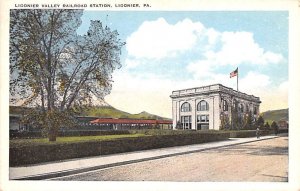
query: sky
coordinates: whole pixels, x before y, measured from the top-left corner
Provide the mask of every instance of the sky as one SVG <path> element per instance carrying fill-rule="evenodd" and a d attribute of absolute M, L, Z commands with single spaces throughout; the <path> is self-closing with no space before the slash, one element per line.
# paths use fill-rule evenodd
<path fill-rule="evenodd" d="M 113 76 L 114 81 L 111 93 L 105 97 L 106 102 L 118 109 L 132 113 L 138 113 L 143 111 L 171 118 L 172 108 L 170 96 L 174 90 L 190 88 L 219 83 L 237 90 L 237 81 L 236 77 L 230 79 L 229 74 L 239 67 L 239 91 L 260 97 L 261 101 L 261 112 L 269 110 L 288 108 L 288 19 L 288 11 L 174 11 L 89 11 L 85 10 L 82 19 L 82 24 L 78 30 L 78 34 L 84 34 L 88 29 L 91 20 L 99 20 L 112 29 L 118 31 L 120 39 L 127 43 L 122 49 L 121 63 L 122 67 L 114 71 Z"/>

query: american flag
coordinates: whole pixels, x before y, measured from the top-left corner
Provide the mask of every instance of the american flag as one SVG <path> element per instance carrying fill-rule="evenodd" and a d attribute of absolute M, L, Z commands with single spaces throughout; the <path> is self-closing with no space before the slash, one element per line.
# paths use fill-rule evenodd
<path fill-rule="evenodd" d="M 230 78 L 234 77 L 238 75 L 238 67 L 237 69 L 231 72 L 230 74 Z"/>

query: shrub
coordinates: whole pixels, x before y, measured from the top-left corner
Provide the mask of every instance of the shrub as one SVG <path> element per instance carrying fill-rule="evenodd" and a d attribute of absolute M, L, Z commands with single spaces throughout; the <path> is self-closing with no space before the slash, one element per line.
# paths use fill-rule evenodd
<path fill-rule="evenodd" d="M 264 126 L 264 120 L 262 116 L 260 115 L 257 120 L 255 124 L 257 126 L 261 128 Z"/>
<path fill-rule="evenodd" d="M 86 130 L 88 131 L 82 130 L 69 130 L 65 131 L 59 131 L 58 134 L 59 137 L 81 136 L 88 136 L 107 135 L 116 135 L 125 134 L 129 134 L 131 133 L 127 130 L 110 130 L 106 131 L 96 130 Z M 20 132 L 15 132 L 11 131 L 10 134 L 10 139 L 18 139 L 23 138 L 21 139 L 28 138 L 37 138 L 46 137 L 44 136 L 43 136 L 41 131 Z"/>
<path fill-rule="evenodd" d="M 278 132 L 278 128 L 279 128 L 276 122 L 274 120 L 271 125 L 271 129 L 273 129 L 275 134 L 276 136 Z"/>
<path fill-rule="evenodd" d="M 264 126 L 264 127 L 266 130 L 270 130 L 270 126 L 268 122 L 266 122 Z"/>
<path fill-rule="evenodd" d="M 202 143 L 206 142 L 217 141 L 225 140 L 229 138 L 229 133 L 225 132 L 204 132 L 200 133 L 191 133 L 167 135 L 146 136 L 142 137 L 126 138 L 122 138 L 113 140 L 95 141 L 91 141 L 72 143 L 39 144 L 34 145 L 20 145 L 15 147 L 11 147 L 9 153 L 10 166 L 15 166 L 28 164 L 32 164 L 50 161 L 54 161 L 75 158 L 110 154 L 142 150 L 185 145 Z M 158 133 L 154 131 L 150 133 Z"/>
<path fill-rule="evenodd" d="M 254 130 L 241 130 L 239 131 L 229 131 L 230 133 L 230 138 L 239 138 L 254 137 L 256 136 L 256 131 Z M 273 131 L 267 130 L 260 130 L 260 135 L 263 136 L 268 135 L 273 133 Z"/>

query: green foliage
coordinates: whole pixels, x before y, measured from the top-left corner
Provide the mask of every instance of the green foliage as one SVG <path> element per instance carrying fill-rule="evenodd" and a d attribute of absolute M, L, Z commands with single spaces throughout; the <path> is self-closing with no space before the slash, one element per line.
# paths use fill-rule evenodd
<path fill-rule="evenodd" d="M 220 130 L 223 130 L 230 129 L 230 123 L 229 116 L 228 115 L 224 115 L 224 113 L 221 117 L 221 123 Z"/>
<path fill-rule="evenodd" d="M 274 120 L 271 125 L 271 128 L 274 129 L 278 128 L 278 126 L 276 122 Z"/>
<path fill-rule="evenodd" d="M 261 127 L 263 127 L 264 123 L 264 118 L 260 115 L 257 120 L 256 122 L 256 126 Z"/>
<path fill-rule="evenodd" d="M 73 114 L 72 111 L 59 111 L 55 110 L 49 111 L 42 111 L 41 109 L 35 108 L 36 109 L 32 109 L 30 113 L 27 113 L 22 116 L 21 121 L 24 124 L 28 124 L 31 128 L 35 129 L 42 129 L 42 135 L 46 137 L 47 136 L 51 136 L 49 135 L 50 131 L 50 127 L 55 127 L 54 130 L 56 131 L 55 134 L 57 134 L 58 129 L 63 128 L 70 128 L 74 127 L 77 123 L 76 124 L 76 120 L 73 116 L 72 118 Z"/>
<path fill-rule="evenodd" d="M 10 70 L 11 74 L 10 83 L 10 102 L 14 104 L 22 102 L 24 106 L 30 106 L 38 108 L 34 113 L 27 112 L 27 116 L 31 123 L 41 127 L 48 133 L 50 141 L 55 141 L 57 131 L 60 127 L 69 126 L 71 110 L 87 105 L 93 105 L 93 98 L 102 99 L 110 93 L 112 85 L 112 72 L 117 68 L 121 68 L 120 59 L 121 49 L 125 43 L 120 41 L 118 31 L 112 31 L 108 26 L 104 27 L 100 21 L 92 21 L 86 35 L 78 35 L 76 31 L 81 24 L 82 10 L 68 9 L 11 9 L 10 14 Z"/>
<path fill-rule="evenodd" d="M 229 133 L 225 132 L 213 132 L 208 132 L 185 134 L 164 135 L 150 136 L 127 137 L 108 140 L 79 141 L 77 142 L 58 142 L 50 143 L 46 141 L 45 143 L 35 143 L 32 145 L 20 144 L 20 147 L 13 147 L 16 145 L 10 144 L 9 156 L 9 165 L 14 166 L 39 163 L 49 161 L 54 161 L 75 158 L 91 156 L 95 156 L 118 153 L 160 148 L 196 144 L 215 141 L 227 140 L 229 137 Z M 185 133 L 189 131 L 181 131 Z M 34 155 L 31 153 L 37 153 Z"/>
<path fill-rule="evenodd" d="M 226 131 L 230 133 L 230 138 L 238 138 L 251 137 L 255 137 L 256 135 L 256 130 L 229 130 L 231 131 Z M 263 136 L 271 134 L 272 132 L 268 130 L 260 130 L 260 135 Z"/>
<path fill-rule="evenodd" d="M 171 120 L 171 119 L 152 114 L 146 112 L 142 112 L 138 114 L 131 114 L 117 109 L 111 106 L 83 106 L 85 107 L 76 108 L 72 108 L 72 112 L 78 116 L 78 115 L 83 116 L 87 116 L 103 118 L 121 118 L 142 119 L 150 119 L 167 120 Z M 34 109 L 32 108 L 22 107 L 16 106 L 10 106 L 10 114 L 25 114 Z"/>
<path fill-rule="evenodd" d="M 122 138 L 139 137 L 148 136 L 150 135 L 140 134 L 125 134 L 121 135 L 111 135 L 91 136 L 86 136 L 66 137 L 57 137 L 57 138 L 56 142 L 49 142 L 48 139 L 44 138 L 32 139 L 18 139 L 10 140 L 10 147 L 20 147 L 27 146 L 32 145 L 30 146 L 42 145 L 47 144 L 45 145 L 52 144 L 73 143 L 80 142 L 95 141 L 114 140 Z"/>
<path fill-rule="evenodd" d="M 176 126 L 175 128 L 181 130 L 179 129 L 183 129 L 182 123 L 179 121 L 177 121 Z"/>
<path fill-rule="evenodd" d="M 234 130 L 239 129 L 239 121 L 238 110 L 237 105 L 236 103 L 235 107 L 231 107 L 231 128 L 229 129 Z"/>
<path fill-rule="evenodd" d="M 97 107 L 88 107 L 82 111 L 81 115 L 86 116 L 92 116 L 104 118 L 108 117 L 115 118 L 129 118 L 130 114 L 114 108 L 110 106 L 99 106 Z"/>
<path fill-rule="evenodd" d="M 274 120 L 271 125 L 271 129 L 273 129 L 276 135 L 278 132 L 278 130 L 279 128 L 276 122 Z"/>
<path fill-rule="evenodd" d="M 270 126 L 268 122 L 266 122 L 264 126 L 265 129 L 269 130 L 270 128 Z"/>
<path fill-rule="evenodd" d="M 90 106 L 92 107 L 87 107 L 82 111 L 81 115 L 90 116 L 100 117 L 103 118 L 107 117 L 108 118 L 122 118 L 141 119 L 152 119 L 167 120 L 171 120 L 168 118 L 166 118 L 148 113 L 146 112 L 142 112 L 138 114 L 131 114 L 117 109 L 111 106 L 94 106 L 96 107 Z"/>
<path fill-rule="evenodd" d="M 244 129 L 245 129 L 249 130 L 254 128 L 253 123 L 253 115 L 251 111 L 249 112 L 247 112 L 244 118 L 243 130 Z"/>
<path fill-rule="evenodd" d="M 200 134 L 213 134 L 224 133 L 219 131 L 213 130 L 203 130 L 199 131 L 193 130 L 171 130 L 163 129 L 165 130 L 159 129 L 145 129 L 143 130 L 130 130 L 129 129 L 130 133 L 137 134 L 135 133 L 142 134 L 155 136 L 158 135 L 183 135 Z"/>

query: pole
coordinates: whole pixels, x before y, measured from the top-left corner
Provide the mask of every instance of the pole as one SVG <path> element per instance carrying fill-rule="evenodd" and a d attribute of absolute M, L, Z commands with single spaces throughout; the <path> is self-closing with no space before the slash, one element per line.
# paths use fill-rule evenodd
<path fill-rule="evenodd" d="M 237 91 L 239 91 L 238 88 L 238 80 L 239 72 L 237 67 Z"/>

